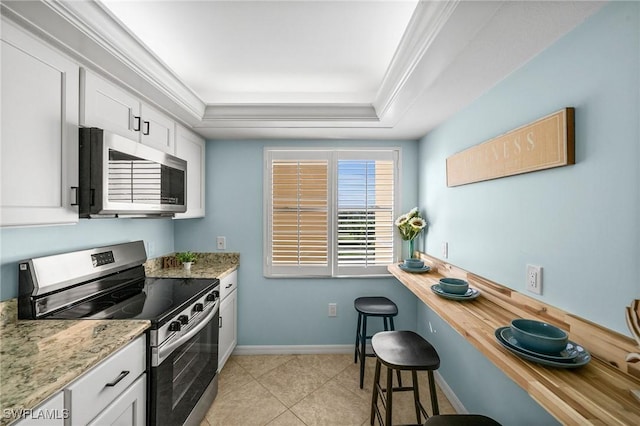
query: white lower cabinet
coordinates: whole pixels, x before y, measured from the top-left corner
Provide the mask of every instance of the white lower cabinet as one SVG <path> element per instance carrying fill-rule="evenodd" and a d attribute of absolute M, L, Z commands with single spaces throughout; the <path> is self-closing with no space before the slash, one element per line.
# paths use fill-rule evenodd
<path fill-rule="evenodd" d="M 68 410 L 69 416 L 66 424 L 73 425 L 145 425 L 146 418 L 146 336 L 141 336 L 96 366 L 75 381 L 65 389 L 65 405 Z"/>
<path fill-rule="evenodd" d="M 11 425 L 13 426 L 64 426 L 64 418 L 68 417 L 68 413 L 64 408 L 64 401 L 63 392 L 60 391 L 29 412 L 11 413 L 3 412 L 3 415 L 9 415 L 12 417 L 21 416 L 21 420 Z"/>
<path fill-rule="evenodd" d="M 221 370 L 235 348 L 237 344 L 237 271 L 235 271 L 220 280 L 220 295 L 221 299 L 220 310 L 219 351 L 218 369 Z"/>
<path fill-rule="evenodd" d="M 89 423 L 89 426 L 144 426 L 146 422 L 146 374 L 142 374 L 131 386 Z"/>

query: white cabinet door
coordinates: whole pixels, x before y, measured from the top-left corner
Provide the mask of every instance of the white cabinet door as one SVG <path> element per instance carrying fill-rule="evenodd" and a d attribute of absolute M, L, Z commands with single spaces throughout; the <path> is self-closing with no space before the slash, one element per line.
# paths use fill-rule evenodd
<path fill-rule="evenodd" d="M 68 417 L 68 413 L 64 408 L 64 403 L 63 392 L 59 392 L 51 397 L 35 408 L 27 412 L 15 413 L 3 412 L 3 416 L 15 417 L 13 416 L 22 414 L 25 417 L 12 425 L 15 426 L 64 426 L 64 419 Z"/>
<path fill-rule="evenodd" d="M 103 361 L 75 381 L 65 389 L 65 402 L 70 414 L 70 421 L 71 425 L 86 424 L 106 409 L 115 401 L 146 371 L 146 336 L 143 335 Z"/>
<path fill-rule="evenodd" d="M 218 368 L 221 370 L 233 351 L 237 343 L 237 291 L 233 291 L 221 302 L 220 309 L 220 319 L 219 342 L 219 353 Z"/>
<path fill-rule="evenodd" d="M 187 161 L 187 212 L 175 215 L 175 219 L 205 217 L 205 143 L 204 139 L 194 133 L 179 125 L 176 125 L 176 156 Z"/>
<path fill-rule="evenodd" d="M 78 222 L 78 208 L 74 206 L 78 181 L 78 98 L 79 66 L 55 50 L 45 45 L 38 39 L 22 30 L 9 21 L 2 19 L 2 39 L 0 48 L 1 64 L 1 114 L 0 157 L 2 176 L 0 188 L 0 222 L 2 226 L 13 226 L 69 223 Z"/>
<path fill-rule="evenodd" d="M 144 426 L 146 422 L 146 374 L 144 374 L 117 398 L 95 418 L 87 425 L 91 426 Z"/>
<path fill-rule="evenodd" d="M 132 96 L 124 90 L 112 84 L 90 71 L 83 68 L 80 75 L 81 98 L 80 103 L 80 124 L 85 127 L 97 127 L 120 135 L 124 137 L 138 141 L 140 140 L 141 120 L 141 105 L 138 99 Z"/>
<path fill-rule="evenodd" d="M 141 110 L 142 123 L 141 126 L 141 142 L 144 144 L 175 156 L 175 122 L 168 117 L 146 105 L 142 103 Z"/>

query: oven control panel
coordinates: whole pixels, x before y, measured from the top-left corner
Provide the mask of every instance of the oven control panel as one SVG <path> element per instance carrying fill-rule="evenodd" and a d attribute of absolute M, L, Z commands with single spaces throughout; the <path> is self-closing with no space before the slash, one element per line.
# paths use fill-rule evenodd
<path fill-rule="evenodd" d="M 93 254 L 91 256 L 93 267 L 97 267 L 113 263 L 115 262 L 113 252 L 111 251 L 107 251 L 105 252 Z"/>

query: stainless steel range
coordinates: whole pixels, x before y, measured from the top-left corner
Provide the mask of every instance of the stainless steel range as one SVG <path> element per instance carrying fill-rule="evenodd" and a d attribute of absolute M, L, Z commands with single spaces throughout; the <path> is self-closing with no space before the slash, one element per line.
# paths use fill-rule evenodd
<path fill-rule="evenodd" d="M 148 357 L 150 361 L 148 397 L 148 424 L 163 425 L 199 424 L 217 394 L 219 299 L 219 283 L 217 279 L 158 278 L 146 277 L 143 264 L 147 260 L 143 241 L 127 243 L 31 259 L 19 263 L 19 319 L 145 319 L 150 321 Z"/>

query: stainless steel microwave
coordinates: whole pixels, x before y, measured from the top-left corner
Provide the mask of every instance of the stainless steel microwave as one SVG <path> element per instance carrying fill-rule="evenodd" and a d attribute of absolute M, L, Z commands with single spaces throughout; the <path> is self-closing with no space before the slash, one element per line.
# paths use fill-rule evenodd
<path fill-rule="evenodd" d="M 186 161 L 153 148 L 115 134 L 96 128 L 80 128 L 78 205 L 81 217 L 169 217 L 186 211 L 187 165 Z"/>

